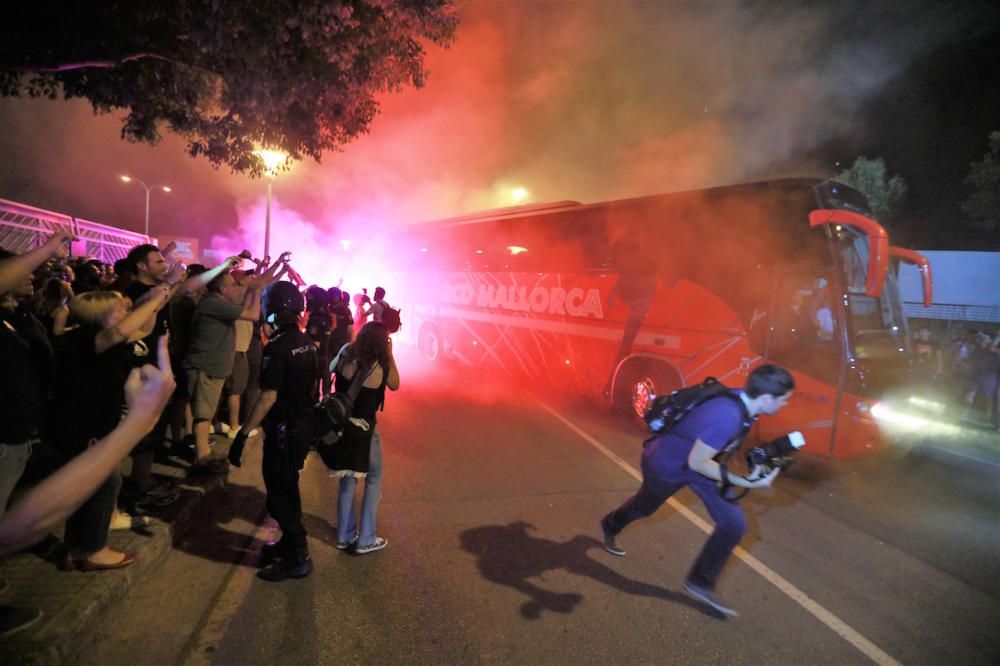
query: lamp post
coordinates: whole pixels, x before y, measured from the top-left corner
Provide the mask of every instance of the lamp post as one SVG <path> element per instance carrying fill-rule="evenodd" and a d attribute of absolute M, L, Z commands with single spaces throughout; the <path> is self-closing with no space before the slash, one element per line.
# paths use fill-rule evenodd
<path fill-rule="evenodd" d="M 145 235 L 149 238 L 149 217 L 150 195 L 151 190 L 157 187 L 167 193 L 171 192 L 171 188 L 166 186 L 156 186 L 152 188 L 148 186 L 141 180 L 133 178 L 127 175 L 119 176 L 123 182 L 135 182 L 140 184 L 144 188 L 146 196 L 145 203 Z"/>
<path fill-rule="evenodd" d="M 278 167 L 286 163 L 289 157 L 287 153 L 277 150 L 262 149 L 254 151 L 254 155 L 258 157 L 264 164 L 265 168 L 264 174 L 268 179 L 266 205 L 265 234 L 264 243 L 264 258 L 269 257 L 269 248 L 271 205 L 272 185 L 277 173 Z"/>

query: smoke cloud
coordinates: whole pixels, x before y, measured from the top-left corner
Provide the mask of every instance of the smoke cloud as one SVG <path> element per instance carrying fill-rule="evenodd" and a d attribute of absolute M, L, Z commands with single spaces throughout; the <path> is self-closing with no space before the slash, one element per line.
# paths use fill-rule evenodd
<path fill-rule="evenodd" d="M 429 51 L 427 87 L 386 96 L 370 132 L 341 153 L 327 155 L 321 164 L 302 162 L 273 183 L 272 254 L 287 248 L 298 253 L 304 275 L 314 262 L 338 260 L 334 246 L 344 238 L 358 245 L 406 223 L 517 203 L 510 195 L 517 186 L 527 189 L 529 201 L 574 200 L 588 202 L 724 184 L 780 175 L 832 175 L 833 166 L 815 161 L 817 146 L 865 133 L 862 111 L 873 96 L 937 45 L 975 27 L 980 4 L 905 3 L 901 6 L 861 2 L 764 3 L 554 2 L 511 3 L 486 1 L 461 5 L 462 22 L 452 49 Z M 0 196 L 132 229 L 142 229 L 143 190 L 117 180 L 120 173 L 172 186 L 173 194 L 152 193 L 151 222 L 153 234 L 195 235 L 221 248 L 261 250 L 266 183 L 218 171 L 184 155 L 184 140 L 167 134 L 158 148 L 121 142 L 118 114 L 95 118 L 82 101 L 0 100 L 0 148 L 8 157 L 0 168 Z"/>

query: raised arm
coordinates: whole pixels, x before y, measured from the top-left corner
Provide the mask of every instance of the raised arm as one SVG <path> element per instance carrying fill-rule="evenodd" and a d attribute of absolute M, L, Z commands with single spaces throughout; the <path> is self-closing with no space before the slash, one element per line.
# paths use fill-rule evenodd
<path fill-rule="evenodd" d="M 174 297 L 185 295 L 207 286 L 211 281 L 227 270 L 233 269 L 239 265 L 241 261 L 239 257 L 230 257 L 224 262 L 200 274 L 182 281 L 178 284 L 174 292 Z"/>
<path fill-rule="evenodd" d="M 144 337 L 143 327 L 147 320 L 155 317 L 157 312 L 168 302 L 171 292 L 170 288 L 165 285 L 160 285 L 148 291 L 146 295 L 134 309 L 116 326 L 102 330 L 95 338 L 95 345 L 97 353 L 102 353 L 116 344 L 137 339 Z"/>
<path fill-rule="evenodd" d="M 72 235 L 61 229 L 57 229 L 55 233 L 41 246 L 26 253 L 0 260 L 0 293 L 4 293 L 19 285 L 23 280 L 37 268 L 51 258 L 66 258 L 69 253 L 66 243 L 72 240 Z"/>

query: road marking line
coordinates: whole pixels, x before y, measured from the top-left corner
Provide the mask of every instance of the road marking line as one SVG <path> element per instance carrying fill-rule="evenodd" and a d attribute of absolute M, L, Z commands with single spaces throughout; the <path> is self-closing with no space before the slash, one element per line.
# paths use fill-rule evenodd
<path fill-rule="evenodd" d="M 789 597 L 877 664 L 899 666 L 899 662 L 811 598 L 747 551 L 737 546 L 734 555 Z M 572 430 L 588 443 L 609 458 L 634 478 L 641 481 L 642 477 L 641 473 L 594 438 L 545 403 L 538 401 L 545 410 Z M 704 532 L 709 535 L 713 531 L 713 526 L 675 499 L 671 497 L 668 501 L 670 506 Z"/>
<path fill-rule="evenodd" d="M 955 456 L 973 460 L 981 463 L 995 467 L 1000 467 L 1000 463 L 973 455 L 949 449 L 935 445 L 929 445 L 929 448 L 948 454 Z"/>

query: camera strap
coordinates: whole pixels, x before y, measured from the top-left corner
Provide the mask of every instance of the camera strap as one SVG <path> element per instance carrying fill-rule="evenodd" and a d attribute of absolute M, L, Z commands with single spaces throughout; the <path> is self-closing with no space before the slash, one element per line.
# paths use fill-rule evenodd
<path fill-rule="evenodd" d="M 719 490 L 720 494 L 724 500 L 732 503 L 736 503 L 749 493 L 750 488 L 743 488 L 739 494 L 730 494 L 730 489 L 735 487 L 729 480 L 728 466 L 723 462 L 719 462 L 721 480 L 721 484 Z"/>

